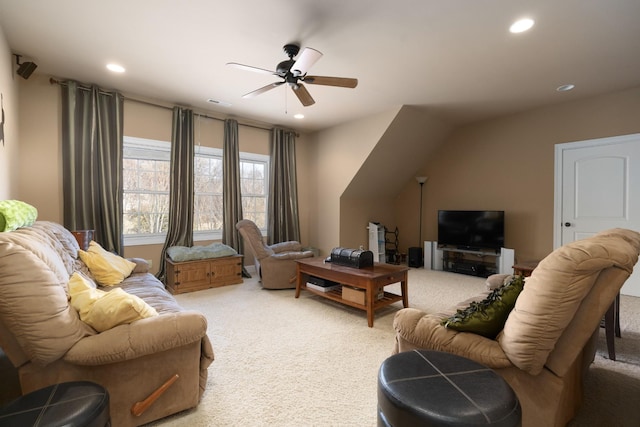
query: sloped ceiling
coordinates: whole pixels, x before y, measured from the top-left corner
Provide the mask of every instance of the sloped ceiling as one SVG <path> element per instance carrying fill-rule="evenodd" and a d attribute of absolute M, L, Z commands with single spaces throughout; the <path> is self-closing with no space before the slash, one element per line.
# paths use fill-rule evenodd
<path fill-rule="evenodd" d="M 420 172 L 430 154 L 442 144 L 453 127 L 426 108 L 403 106 L 344 192 L 342 196 L 348 198 L 366 198 L 370 197 L 381 198 L 397 196 L 409 181 L 415 181 L 416 174 Z"/>

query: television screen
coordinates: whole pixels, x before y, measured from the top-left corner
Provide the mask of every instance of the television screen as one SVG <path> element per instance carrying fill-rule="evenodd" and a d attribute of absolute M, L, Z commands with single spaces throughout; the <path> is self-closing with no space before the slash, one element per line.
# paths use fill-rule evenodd
<path fill-rule="evenodd" d="M 498 250 L 504 246 L 504 211 L 465 211 L 439 210 L 438 215 L 438 244 L 457 247 L 459 249 L 475 250 L 486 249 L 491 249 Z"/>

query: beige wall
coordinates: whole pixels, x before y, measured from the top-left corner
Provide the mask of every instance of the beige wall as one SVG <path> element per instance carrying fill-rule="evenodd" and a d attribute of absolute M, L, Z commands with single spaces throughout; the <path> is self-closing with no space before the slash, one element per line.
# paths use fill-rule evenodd
<path fill-rule="evenodd" d="M 364 249 L 369 249 L 368 230 L 367 226 L 369 222 L 375 222 L 383 225 L 390 231 L 394 230 L 396 222 L 395 213 L 395 198 L 350 198 L 342 197 L 340 200 L 340 245 L 333 245 L 349 248 L 358 248 L 362 245 Z"/>
<path fill-rule="evenodd" d="M 424 159 L 424 166 L 415 172 L 429 177 L 424 189 L 423 236 L 425 240 L 436 240 L 436 213 L 438 209 L 500 209 L 506 211 L 506 245 L 515 249 L 518 260 L 540 259 L 552 250 L 554 145 L 558 143 L 640 132 L 640 87 L 585 100 L 562 104 L 462 127 L 454 130 L 442 145 Z M 414 245 L 418 232 L 419 186 L 413 179 L 405 180 L 405 185 L 395 197 L 343 197 L 344 192 L 359 173 L 368 169 L 362 165 L 400 111 L 394 110 L 310 135 L 300 135 L 297 147 L 302 244 L 319 248 L 325 255 L 335 246 L 357 247 L 366 240 L 366 223 L 371 220 L 399 228 L 401 252 Z M 5 105 L 7 122 L 5 147 L 0 148 L 1 173 L 7 177 L 0 184 L 4 198 L 20 198 L 38 207 L 40 219 L 62 222 L 61 161 L 59 118 L 59 87 L 48 83 L 48 79 L 35 73 L 28 81 L 13 82 L 13 76 L 4 76 L 8 81 Z M 125 108 L 125 134 L 147 138 L 164 139 L 170 135 L 170 110 L 127 101 Z M 241 150 L 268 153 L 268 131 L 241 126 Z M 221 136 L 222 122 L 203 118 L 200 124 L 199 140 L 203 144 L 221 144 Z M 157 269 L 159 248 L 155 246 L 127 247 L 125 255 L 152 259 Z M 403 162 L 403 155 L 411 155 L 411 150 L 405 150 L 389 161 Z M 14 109 L 17 103 L 20 120 L 17 130 Z M 19 88 L 19 103 L 15 98 L 14 85 Z"/>
<path fill-rule="evenodd" d="M 38 219 L 62 223 L 63 211 L 62 188 L 62 176 L 60 172 L 62 161 L 62 151 L 60 143 L 60 116 L 59 87 L 50 84 L 47 77 L 36 73 L 20 84 L 20 137 L 21 149 L 19 167 L 19 193 L 21 199 L 36 206 L 38 210 Z"/>
<path fill-rule="evenodd" d="M 20 154 L 17 167 L 6 169 L 17 175 L 18 179 L 6 180 L 20 186 L 14 191 L 15 197 L 32 204 L 39 209 L 38 219 L 63 223 L 60 112 L 60 86 L 50 84 L 47 77 L 35 74 L 29 80 L 20 84 L 20 136 Z M 171 136 L 172 105 L 161 106 L 125 99 L 124 108 L 124 135 L 136 137 L 169 141 Z M 309 211 L 308 204 L 312 194 L 307 188 L 310 182 L 308 175 L 310 149 L 307 136 L 303 134 L 297 139 L 298 175 L 298 187 L 300 195 L 301 239 L 304 245 L 309 245 Z M 195 145 L 223 148 L 223 121 L 202 117 L 195 119 Z M 270 150 L 269 143 L 270 134 L 268 130 L 240 125 L 239 130 L 240 151 L 268 155 Z M 126 246 L 124 256 L 137 257 L 153 260 L 152 272 L 159 270 L 161 245 Z M 247 258 L 248 265 L 254 264 L 250 253 Z M 210 242 L 197 242 L 203 245 Z"/>
<path fill-rule="evenodd" d="M 159 106 L 133 101 L 125 101 L 124 113 L 124 134 L 130 136 L 167 141 L 171 140 L 171 127 L 172 113 L 170 104 Z M 305 187 L 309 181 L 305 174 L 309 160 L 306 158 L 308 151 L 305 135 L 300 135 L 296 142 L 297 159 L 298 186 L 300 190 L 301 243 L 308 242 L 308 210 L 305 205 L 310 194 Z M 210 114 L 204 114 L 200 117 L 196 116 L 194 126 L 194 136 L 196 147 L 201 146 L 219 148 L 223 147 L 224 124 L 222 120 L 210 118 Z M 270 131 L 260 128 L 240 125 L 238 131 L 240 151 L 258 154 L 269 155 L 270 149 Z M 125 257 L 139 257 L 153 260 L 152 271 L 158 271 L 162 245 L 140 245 L 125 247 Z M 251 253 L 246 253 L 245 265 L 254 265 L 253 257 Z M 195 242 L 199 245 L 211 243 L 207 241 Z"/>
<path fill-rule="evenodd" d="M 353 122 L 345 124 L 312 135 L 313 148 L 311 154 L 314 161 L 311 172 L 312 180 L 311 187 L 315 200 L 311 204 L 310 239 L 313 246 L 319 249 L 322 255 L 327 255 L 332 248 L 340 246 L 347 246 L 343 240 L 342 230 L 345 223 L 340 220 L 340 199 L 343 193 L 360 168 L 362 164 L 376 145 L 399 110 L 393 110 Z M 346 223 L 348 227 L 354 227 L 363 231 L 367 224 L 357 223 Z"/>
<path fill-rule="evenodd" d="M 4 122 L 3 126 L 4 136 L 3 142 L 0 142 L 0 200 L 18 199 L 18 170 L 15 166 L 18 162 L 20 148 L 19 127 L 19 89 L 17 79 L 22 79 L 15 74 L 15 61 L 3 32 L 0 27 L 0 92 L 2 96 L 2 104 L 4 112 Z"/>
<path fill-rule="evenodd" d="M 517 258 L 522 260 L 543 258 L 552 248 L 554 144 L 640 132 L 640 87 L 594 98 L 552 106 L 466 126 L 455 129 L 442 146 L 424 158 L 423 165 L 414 172 L 429 177 L 424 189 L 423 235 L 425 240 L 436 240 L 436 213 L 438 209 L 501 209 L 506 211 L 506 245 L 515 249 Z M 366 181 L 373 172 L 364 167 L 366 160 L 398 115 L 400 108 L 298 138 L 297 148 L 302 244 L 319 248 L 325 254 L 335 246 L 358 247 L 366 237 L 366 222 L 373 220 L 399 227 L 401 250 L 413 245 L 418 227 L 419 185 L 412 179 L 404 179 L 405 184 L 397 194 L 362 198 L 350 194 L 344 197 L 345 191 L 354 180 Z M 0 198 L 20 198 L 38 207 L 40 219 L 62 222 L 61 161 L 59 118 L 59 87 L 49 84 L 47 77 L 35 73 L 28 81 L 16 81 L 11 53 L 4 36 L 0 33 L 0 82 L 5 111 L 5 146 L 0 148 Z M 127 101 L 125 109 L 125 133 L 145 138 L 164 139 L 170 136 L 170 110 Z M 261 130 L 241 127 L 241 150 L 268 153 L 267 133 Z M 221 121 L 202 121 L 199 137 L 202 144 L 219 144 L 221 139 L 207 136 L 220 134 Z M 130 247 L 125 254 L 156 260 L 157 247 Z M 405 149 L 389 162 L 402 162 L 412 155 L 412 150 Z M 424 130 L 417 124 L 405 123 L 406 131 L 420 135 Z M 383 179 L 398 179 L 386 175 Z"/>
<path fill-rule="evenodd" d="M 640 87 L 627 90 L 573 102 L 564 103 L 456 128 L 446 138 L 445 142 L 423 157 L 423 166 L 416 169 L 414 176 L 425 175 L 429 178 L 424 186 L 422 236 L 424 240 L 437 240 L 437 210 L 442 209 L 504 209 L 506 217 L 506 246 L 515 249 L 518 261 L 541 259 L 553 250 L 554 176 L 554 150 L 555 144 L 640 132 Z M 351 182 L 403 179 L 394 175 L 393 168 L 368 168 L 363 164 L 383 134 L 377 126 L 391 124 L 398 112 L 394 110 L 378 116 L 360 120 L 320 132 L 313 136 L 317 198 L 312 203 L 312 243 L 326 253 L 336 246 L 356 248 L 366 239 L 366 223 L 371 220 L 380 222 L 392 229 L 398 227 L 401 252 L 418 244 L 420 185 L 413 179 L 404 179 L 405 186 L 393 198 L 388 195 L 363 197 L 345 196 L 344 192 Z M 415 150 L 403 145 L 389 161 L 405 164 L 423 147 L 416 145 Z M 424 132 L 417 121 L 403 125 L 419 134 Z M 423 140 L 413 144 L 425 144 Z"/>
<path fill-rule="evenodd" d="M 342 245 L 349 248 L 356 248 L 361 245 L 368 249 L 368 231 L 365 226 L 371 221 L 383 224 L 388 231 L 395 230 L 397 224 L 395 200 L 408 184 L 415 183 L 417 192 L 418 186 L 414 176 L 423 175 L 424 160 L 430 157 L 436 149 L 446 142 L 452 126 L 428 108 L 420 108 L 413 106 L 403 106 L 397 113 L 375 146 L 350 182 L 340 199 L 340 240 Z M 404 222 L 398 231 L 399 249 L 406 253 L 406 247 L 419 245 L 418 200 L 415 200 L 416 207 L 413 211 L 414 220 L 408 223 Z M 361 223 L 360 227 L 353 226 Z"/>
<path fill-rule="evenodd" d="M 640 87 L 589 99 L 561 104 L 458 128 L 447 141 L 432 157 L 425 159 L 424 174 L 429 177 L 424 190 L 423 237 L 427 240 L 437 240 L 437 209 L 496 209 L 505 211 L 506 246 L 515 249 L 517 260 L 523 261 L 544 258 L 553 248 L 554 180 L 554 144 L 640 132 Z M 395 204 L 396 220 L 401 231 L 417 221 L 419 198 L 418 184 L 412 181 L 399 196 Z"/>

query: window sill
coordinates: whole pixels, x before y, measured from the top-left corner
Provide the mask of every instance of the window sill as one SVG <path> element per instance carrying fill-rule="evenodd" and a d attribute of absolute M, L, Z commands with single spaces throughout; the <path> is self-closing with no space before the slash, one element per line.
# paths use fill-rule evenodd
<path fill-rule="evenodd" d="M 164 234 L 155 234 L 151 235 L 124 235 L 123 242 L 125 247 L 151 245 L 164 245 L 166 237 Z M 198 232 L 194 232 L 194 242 L 213 241 L 222 241 L 222 231 L 208 232 L 196 231 Z M 264 237 L 266 234 L 266 230 L 260 230 Z"/>

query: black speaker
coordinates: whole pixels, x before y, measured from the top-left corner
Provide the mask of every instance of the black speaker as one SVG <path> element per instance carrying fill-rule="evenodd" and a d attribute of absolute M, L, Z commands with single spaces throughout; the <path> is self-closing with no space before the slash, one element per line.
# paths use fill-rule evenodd
<path fill-rule="evenodd" d="M 423 266 L 423 253 L 421 247 L 409 247 L 408 250 L 408 266 L 418 268 Z"/>
<path fill-rule="evenodd" d="M 19 75 L 25 79 L 28 79 L 33 72 L 34 72 L 37 67 L 37 65 L 33 62 L 25 62 L 21 64 L 20 63 L 17 73 Z"/>

